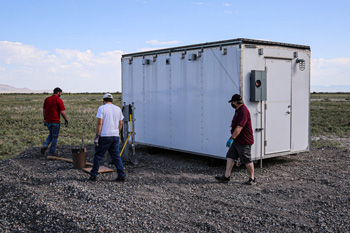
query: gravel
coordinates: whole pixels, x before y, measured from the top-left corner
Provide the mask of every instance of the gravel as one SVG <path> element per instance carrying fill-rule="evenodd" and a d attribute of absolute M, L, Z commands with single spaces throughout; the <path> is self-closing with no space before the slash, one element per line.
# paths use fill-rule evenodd
<path fill-rule="evenodd" d="M 307 153 L 264 160 L 262 169 L 256 164 L 256 176 L 259 183 L 255 186 L 241 185 L 247 178 L 245 167 L 234 167 L 231 180 L 228 184 L 216 183 L 214 175 L 224 174 L 225 165 L 223 161 L 214 163 L 209 158 L 183 153 L 137 146 L 137 154 L 140 164 L 136 166 L 126 162 L 125 167 L 128 179 L 123 183 L 115 182 L 116 172 L 100 174 L 96 182 L 88 181 L 89 174 L 74 168 L 71 163 L 55 160 L 49 160 L 41 154 L 39 147 L 27 149 L 16 158 L 0 161 L 0 232 L 7 232 L 350 232 L 350 204 L 349 174 L 350 156 L 349 150 L 330 148 L 315 149 Z M 58 156 L 70 158 L 72 146 L 58 146 Z M 91 163 L 93 155 L 93 146 L 89 145 L 87 160 Z M 113 167 L 110 163 L 107 155 L 102 165 Z"/>

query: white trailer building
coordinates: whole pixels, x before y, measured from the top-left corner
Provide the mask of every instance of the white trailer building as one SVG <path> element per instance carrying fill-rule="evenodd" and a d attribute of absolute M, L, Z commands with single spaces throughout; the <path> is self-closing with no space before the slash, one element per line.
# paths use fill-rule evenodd
<path fill-rule="evenodd" d="M 227 140 L 230 136 L 230 124 L 235 111 L 228 102 L 233 94 L 241 94 L 246 105 L 251 113 L 252 125 L 255 143 L 252 147 L 252 159 L 256 160 L 308 151 L 310 143 L 309 114 L 310 68 L 310 59 L 311 51 L 309 46 L 240 38 L 236 39 L 128 54 L 122 55 L 122 101 L 126 104 L 134 104 L 135 108 L 134 117 L 136 121 L 134 125 L 136 143 L 177 150 L 218 158 L 225 158 L 227 150 L 225 146 Z"/>

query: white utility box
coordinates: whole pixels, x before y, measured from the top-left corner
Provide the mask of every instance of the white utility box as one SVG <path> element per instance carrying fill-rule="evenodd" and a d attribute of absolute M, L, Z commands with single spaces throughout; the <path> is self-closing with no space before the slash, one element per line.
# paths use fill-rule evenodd
<path fill-rule="evenodd" d="M 134 126 L 136 143 L 193 153 L 216 158 L 225 158 L 227 150 L 225 146 L 227 140 L 230 136 L 230 125 L 235 111 L 228 102 L 234 94 L 241 94 L 245 104 L 250 112 L 255 143 L 252 147 L 252 159 L 256 160 L 308 151 L 310 143 L 309 115 L 310 101 L 309 97 L 310 85 L 310 59 L 311 51 L 309 46 L 240 38 L 229 40 L 127 54 L 122 55 L 122 101 L 126 104 L 134 103 L 135 109 L 134 114 L 135 122 Z"/>

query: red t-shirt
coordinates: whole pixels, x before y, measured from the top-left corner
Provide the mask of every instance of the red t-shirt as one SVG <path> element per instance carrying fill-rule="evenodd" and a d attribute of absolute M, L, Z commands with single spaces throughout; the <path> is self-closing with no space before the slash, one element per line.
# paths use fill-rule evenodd
<path fill-rule="evenodd" d="M 247 145 L 251 145 L 254 144 L 254 140 L 252 128 L 251 123 L 251 119 L 249 111 L 245 105 L 243 105 L 237 110 L 236 111 L 232 121 L 231 128 L 231 136 L 237 126 L 239 126 L 243 127 L 243 128 L 240 133 L 235 139 L 234 141 L 239 144 Z"/>
<path fill-rule="evenodd" d="M 47 123 L 60 123 L 60 112 L 65 110 L 65 108 L 62 99 L 60 99 L 57 95 L 53 95 L 51 96 L 46 98 L 44 102 L 43 109 L 45 109 L 45 118 Z"/>

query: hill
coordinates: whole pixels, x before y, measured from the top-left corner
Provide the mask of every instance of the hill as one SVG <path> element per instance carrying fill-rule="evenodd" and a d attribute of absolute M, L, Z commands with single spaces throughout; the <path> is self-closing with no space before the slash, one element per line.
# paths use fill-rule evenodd
<path fill-rule="evenodd" d="M 28 88 L 18 88 L 5 84 L 0 84 L 0 93 L 37 93 L 50 92 L 51 94 L 51 90 L 32 90 Z"/>
<path fill-rule="evenodd" d="M 311 92 L 324 92 L 329 93 L 342 92 L 346 93 L 350 92 L 350 85 L 332 85 L 330 86 L 311 86 Z"/>

